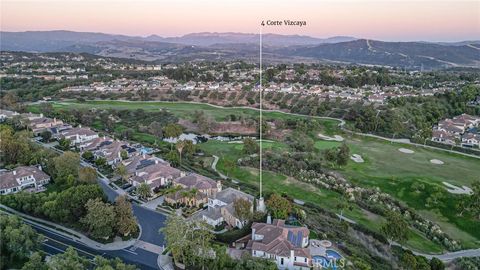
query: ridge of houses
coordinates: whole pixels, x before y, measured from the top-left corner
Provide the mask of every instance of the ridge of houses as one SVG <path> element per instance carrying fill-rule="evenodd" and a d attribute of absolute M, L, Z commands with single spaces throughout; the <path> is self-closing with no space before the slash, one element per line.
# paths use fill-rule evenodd
<path fill-rule="evenodd" d="M 463 115 L 456 116 L 451 119 L 446 119 L 442 120 L 436 125 L 432 129 L 432 136 L 431 140 L 436 142 L 453 145 L 457 145 L 458 144 L 464 147 L 473 148 L 480 148 L 480 116 L 473 116 L 466 114 L 461 114 Z"/>

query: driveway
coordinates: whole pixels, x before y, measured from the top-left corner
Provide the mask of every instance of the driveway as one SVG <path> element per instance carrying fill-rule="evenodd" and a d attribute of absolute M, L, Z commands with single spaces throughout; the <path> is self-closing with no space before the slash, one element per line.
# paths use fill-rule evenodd
<path fill-rule="evenodd" d="M 162 204 L 164 200 L 164 196 L 161 196 L 154 199 L 142 204 L 142 206 L 152 210 L 154 210 L 158 207 L 157 206 Z"/>

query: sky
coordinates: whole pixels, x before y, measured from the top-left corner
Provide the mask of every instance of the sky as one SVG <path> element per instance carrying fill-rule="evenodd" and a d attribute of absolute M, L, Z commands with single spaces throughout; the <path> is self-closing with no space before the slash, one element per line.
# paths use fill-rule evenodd
<path fill-rule="evenodd" d="M 0 0 L 1 24 L 1 31 L 64 30 L 98 32 L 143 36 L 154 34 L 162 36 L 178 36 L 195 32 L 232 32 L 259 33 L 261 20 L 295 20 L 306 21 L 306 26 L 264 26 L 262 32 L 269 33 L 307 35 L 323 38 L 334 36 L 349 36 L 390 41 L 410 41 L 414 40 L 441 41 L 480 40 L 480 0 L 436 0 L 296 0 L 128 0 Z"/>

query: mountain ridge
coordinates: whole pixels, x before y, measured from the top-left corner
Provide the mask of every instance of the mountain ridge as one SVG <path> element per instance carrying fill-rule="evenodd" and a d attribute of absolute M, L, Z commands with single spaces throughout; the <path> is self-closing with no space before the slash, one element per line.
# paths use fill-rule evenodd
<path fill-rule="evenodd" d="M 163 37 L 156 35 L 151 35 L 146 37 L 108 34 L 97 32 L 79 32 L 64 30 L 49 31 L 0 32 L 0 49 L 10 51 L 43 52 L 73 52 L 78 53 L 85 52 L 110 57 L 126 58 L 150 61 L 176 62 L 185 61 L 204 61 L 243 60 L 254 61 L 258 56 L 259 34 L 249 33 L 221 32 L 208 32 L 192 33 L 178 37 Z M 461 66 L 480 67 L 480 41 L 465 41 L 450 43 L 438 43 L 407 41 L 400 41 L 394 42 L 339 36 L 322 39 L 303 35 L 283 35 L 267 33 L 262 36 L 265 61 L 278 62 L 320 62 L 324 61 L 368 65 L 378 65 L 417 69 L 423 68 L 432 69 Z"/>

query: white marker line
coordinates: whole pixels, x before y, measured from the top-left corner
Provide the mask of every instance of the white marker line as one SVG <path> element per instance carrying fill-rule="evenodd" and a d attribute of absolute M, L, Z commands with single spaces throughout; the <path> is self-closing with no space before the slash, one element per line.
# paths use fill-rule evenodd
<path fill-rule="evenodd" d="M 260 188 L 260 198 L 262 198 L 262 188 L 263 178 L 262 157 L 262 152 L 263 154 L 262 147 L 263 142 L 262 137 L 262 128 L 263 124 L 262 119 L 263 114 L 262 112 L 263 106 L 263 102 L 262 71 L 262 49 L 263 45 L 262 40 L 262 27 L 260 27 L 260 56 L 259 54 L 260 61 L 259 65 L 260 69 L 259 74 L 260 81 L 259 86 L 260 99 L 259 114 L 259 122 L 260 126 L 259 128 L 260 136 L 259 134 L 260 142 L 259 158 L 260 162 L 259 164 Z"/>

